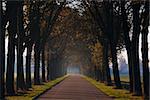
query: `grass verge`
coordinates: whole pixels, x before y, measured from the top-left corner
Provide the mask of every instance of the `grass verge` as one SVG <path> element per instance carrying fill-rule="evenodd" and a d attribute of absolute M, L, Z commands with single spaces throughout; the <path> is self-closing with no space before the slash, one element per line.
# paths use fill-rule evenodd
<path fill-rule="evenodd" d="M 95 86 L 101 91 L 107 95 L 114 98 L 116 100 L 143 100 L 142 96 L 131 96 L 133 95 L 129 93 L 129 91 L 122 89 L 114 89 L 114 86 L 107 86 L 103 83 L 101 83 L 91 78 L 85 76 L 84 78 L 89 81 L 89 82 Z"/>
<path fill-rule="evenodd" d="M 21 94 L 17 96 L 6 96 L 6 100 L 32 100 L 47 90 L 51 88 L 66 78 L 68 76 L 65 76 L 58 78 L 52 81 L 45 83 L 41 85 L 33 85 L 32 87 L 32 91 L 27 91 L 27 93 L 25 94 Z"/>

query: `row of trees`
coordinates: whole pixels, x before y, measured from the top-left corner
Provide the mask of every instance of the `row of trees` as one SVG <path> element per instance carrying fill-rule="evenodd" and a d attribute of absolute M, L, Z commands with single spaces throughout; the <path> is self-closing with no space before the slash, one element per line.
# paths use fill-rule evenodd
<path fill-rule="evenodd" d="M 114 80 L 116 88 L 122 88 L 119 74 L 117 58 L 117 50 L 120 49 L 125 46 L 126 50 L 127 50 L 128 62 L 129 70 L 130 88 L 130 92 L 134 94 L 135 95 L 142 95 L 142 89 L 140 73 L 139 62 L 139 37 L 141 33 L 142 39 L 142 52 L 143 72 L 143 80 L 144 96 L 145 98 L 149 98 L 149 77 L 148 56 L 148 43 L 147 41 L 148 37 L 149 17 L 149 1 L 139 1 L 125 0 L 117 1 L 109 0 L 101 1 L 89 0 L 85 0 L 84 3 L 89 11 L 94 20 L 97 24 L 101 31 L 99 32 L 102 34 L 97 34 L 98 39 L 101 44 L 102 44 L 104 49 L 103 52 L 103 67 L 104 76 L 107 76 L 101 81 L 105 81 L 107 85 L 111 85 L 112 84 L 110 75 L 109 66 L 109 59 L 108 61 L 110 51 L 113 70 Z M 103 78 L 103 74 L 98 73 L 102 76 Z"/>
<path fill-rule="evenodd" d="M 128 59 L 129 72 L 130 86 L 130 92 L 136 95 L 142 95 L 142 89 L 139 65 L 139 35 L 142 34 L 142 49 L 143 71 L 143 79 L 144 97 L 149 99 L 149 78 L 148 55 L 148 47 L 147 38 L 148 34 L 149 18 L 148 14 L 149 10 L 149 1 L 141 1 L 123 0 L 119 1 L 109 0 L 101 1 L 97 0 L 77 0 L 78 4 L 74 6 L 74 2 L 69 6 L 70 3 L 75 1 L 74 0 L 66 1 L 61 2 L 57 0 L 37 1 L 36 0 L 30 1 L 31 0 L 17 1 L 7 1 L 3 0 L 1 3 L 1 12 L 2 18 L 1 23 L 2 27 L 0 37 L 0 66 L 0 97 L 3 98 L 4 96 L 4 89 L 8 95 L 14 95 L 15 91 L 15 84 L 18 93 L 32 88 L 31 67 L 32 51 L 34 51 L 34 84 L 38 85 L 44 82 L 49 81 L 65 74 L 66 74 L 66 64 L 64 63 L 69 63 L 69 56 L 72 56 L 72 52 L 71 48 L 76 49 L 82 54 L 83 59 L 81 60 L 83 65 L 81 74 L 88 75 L 94 77 L 107 85 L 113 85 L 112 83 L 109 65 L 110 60 L 113 66 L 112 67 L 113 69 L 114 81 L 116 88 L 122 88 L 118 66 L 117 57 L 118 51 L 125 47 L 127 51 Z M 5 36 L 8 35 L 8 47 L 7 66 L 7 70 L 5 70 Z M 24 77 L 23 58 L 23 53 L 26 49 L 26 65 L 25 69 L 26 73 Z M 15 59 L 17 62 L 17 74 L 16 85 L 15 83 L 14 75 L 14 71 Z M 40 71 L 40 62 L 42 63 L 42 71 Z M 15 49 L 17 53 L 17 60 L 15 57 Z M 6 82 L 4 78 L 5 73 L 6 71 Z M 42 80 L 40 77 L 40 72 L 42 73 Z"/>
<path fill-rule="evenodd" d="M 61 10 L 64 5 L 64 1 L 60 2 L 53 0 L 44 1 L 40 1 L 40 2 L 35 0 L 29 1 L 30 0 L 18 1 L 7 1 L 3 0 L 2 2 L 1 0 L 1 21 L 0 48 L 0 75 L 0 98 L 4 98 L 5 93 L 8 95 L 14 95 L 19 92 L 24 92 L 29 89 L 32 88 L 31 66 L 32 56 L 33 58 L 32 52 L 34 49 L 34 84 L 37 85 L 41 84 L 41 82 L 44 82 L 49 81 L 65 74 L 65 70 L 63 70 L 59 66 L 57 62 L 59 61 L 58 56 L 54 57 L 55 55 L 52 54 L 50 43 L 53 39 L 57 37 L 58 39 L 58 34 L 49 34 L 52 32 L 52 28 L 54 25 L 55 21 L 56 21 Z M 8 43 L 7 64 L 7 71 L 5 68 L 5 53 L 6 55 L 5 46 L 5 37 L 8 36 Z M 23 58 L 23 54 L 26 50 L 26 60 L 25 71 L 24 73 Z M 17 75 L 16 80 L 14 76 L 15 66 L 16 65 L 17 67 Z M 41 70 L 40 72 L 40 61 L 42 64 L 42 71 Z M 65 46 L 60 46 L 55 49 L 65 48 L 63 47 Z M 40 74 L 42 72 L 42 78 L 41 80 Z M 63 52 L 59 50 L 55 53 L 61 52 Z M 6 81 L 4 78 L 6 74 Z M 46 71 L 47 73 L 47 79 L 46 76 Z M 17 61 L 17 64 L 14 62 Z M 46 66 L 47 64 L 47 68 L 46 70 Z M 54 45 L 56 44 L 51 44 Z"/>

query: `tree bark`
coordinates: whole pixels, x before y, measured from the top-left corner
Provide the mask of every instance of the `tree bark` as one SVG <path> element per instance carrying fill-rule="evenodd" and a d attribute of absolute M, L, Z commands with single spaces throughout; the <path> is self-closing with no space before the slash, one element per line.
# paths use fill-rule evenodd
<path fill-rule="evenodd" d="M 50 68 L 50 52 L 48 47 L 48 51 L 46 52 L 48 52 L 47 59 L 47 81 L 50 81 L 51 78 L 49 77 L 51 77 L 50 72 L 51 71 Z"/>
<path fill-rule="evenodd" d="M 142 56 L 143 70 L 143 79 L 144 93 L 144 99 L 148 100 L 149 98 L 149 70 L 148 61 L 149 63 L 148 56 L 148 33 L 149 19 L 149 12 L 148 14 L 149 10 L 149 2 L 147 2 L 149 1 L 145 2 L 145 5 L 144 9 L 145 7 L 145 12 L 143 12 L 143 16 L 141 17 L 143 17 L 142 28 L 142 33 L 141 31 L 142 35 L 142 46 L 141 50 L 142 52 Z"/>
<path fill-rule="evenodd" d="M 113 2 L 110 0 L 110 2 L 108 4 L 108 10 L 109 8 L 108 13 L 108 17 L 107 15 L 108 19 L 108 24 L 107 22 L 108 26 L 107 24 L 108 30 L 106 30 L 107 33 L 108 31 L 107 36 L 109 40 L 111 53 L 112 60 L 113 66 L 112 65 L 113 69 L 113 72 L 115 84 L 116 88 L 122 88 L 120 80 L 119 69 L 118 69 L 117 54 L 117 48 L 116 50 L 117 44 L 117 40 L 118 42 L 117 36 L 117 32 L 116 34 L 113 28 L 114 21 L 113 17 L 114 18 L 113 12 L 114 14 L 113 9 Z"/>
<path fill-rule="evenodd" d="M 110 72 L 109 64 L 108 55 L 108 46 L 107 39 L 104 44 L 103 51 L 103 66 L 105 69 L 105 77 L 106 81 L 105 79 L 106 85 L 110 86 L 111 85 L 112 85 L 111 77 Z"/>
<path fill-rule="evenodd" d="M 97 80 L 97 75 L 96 66 L 94 64 L 94 79 Z"/>
<path fill-rule="evenodd" d="M 4 94 L 5 92 L 4 85 L 5 87 L 4 83 L 4 79 L 5 65 L 5 26 L 3 13 L 2 6 L 2 1 L 0 1 L 1 11 L 0 13 L 2 16 L 0 20 L 1 29 L 0 32 L 1 30 L 0 37 L 0 99 L 4 99 Z"/>
<path fill-rule="evenodd" d="M 131 94 L 133 91 L 133 60 L 132 51 L 131 47 L 126 46 L 127 53 L 128 57 L 128 63 L 129 71 L 129 75 L 130 89 Z"/>
<path fill-rule="evenodd" d="M 142 95 L 141 80 L 140 73 L 139 58 L 139 43 L 140 27 L 140 20 L 139 16 L 140 4 L 138 3 L 136 4 L 134 4 L 133 7 L 133 28 L 132 43 L 132 48 L 133 62 L 133 66 L 134 64 L 133 69 L 133 91 L 134 95 Z"/>
<path fill-rule="evenodd" d="M 113 72 L 115 84 L 116 88 L 122 88 L 120 80 L 119 69 L 118 68 L 117 55 L 116 45 L 115 44 L 111 42 L 110 46 L 111 44 L 110 48 L 111 46 L 111 50 L 112 59 L 113 67 Z"/>
<path fill-rule="evenodd" d="M 46 82 L 45 73 L 45 49 L 43 47 L 42 54 L 42 81 L 45 82 Z"/>
<path fill-rule="evenodd" d="M 127 15 L 125 9 L 125 3 L 123 0 L 121 3 L 121 10 L 122 16 L 121 14 L 122 18 L 123 23 L 122 21 L 123 25 L 123 35 L 124 39 L 127 52 L 128 58 L 128 63 L 129 71 L 129 75 L 130 89 L 131 94 L 133 91 L 133 68 L 132 70 L 133 66 L 133 63 L 132 58 L 133 60 L 132 54 L 131 43 L 129 35 L 129 30 L 130 32 L 129 28 L 127 20 L 128 20 Z"/>
<path fill-rule="evenodd" d="M 34 83 L 35 85 L 39 85 L 40 83 L 40 47 L 39 49 L 40 45 L 39 47 L 39 41 L 37 40 L 35 44 L 34 51 L 35 55 L 34 53 L 35 62 L 34 73 Z"/>
<path fill-rule="evenodd" d="M 23 50 L 24 52 L 23 47 L 23 36 L 24 32 L 23 19 L 23 2 L 21 1 L 18 2 L 17 17 L 17 37 L 18 35 L 17 40 L 17 90 L 22 90 L 24 91 L 26 89 L 24 75 L 23 60 Z"/>
<path fill-rule="evenodd" d="M 147 31 L 145 30 L 142 31 L 145 33 L 142 33 L 142 52 L 143 66 L 143 78 L 144 92 L 144 96 L 145 98 L 149 98 L 149 72 L 148 61 L 149 63 L 148 58 L 148 43 L 147 38 L 148 34 L 145 32 L 143 31 Z"/>
<path fill-rule="evenodd" d="M 56 76 L 55 67 L 55 59 L 53 54 L 51 54 L 50 63 L 49 61 L 50 65 L 49 68 L 50 72 L 49 70 L 50 76 L 50 80 L 54 80 Z"/>
<path fill-rule="evenodd" d="M 56 59 L 55 55 L 52 56 L 55 58 L 52 58 L 52 62 L 51 71 L 52 75 L 50 76 L 52 76 L 52 80 L 56 79 L 57 75 L 57 57 Z"/>
<path fill-rule="evenodd" d="M 34 18 L 35 16 L 33 24 L 35 26 L 31 26 L 33 27 L 33 31 L 31 32 L 34 32 L 36 34 L 34 38 L 35 39 L 34 54 L 35 63 L 34 70 L 34 84 L 36 85 L 40 84 L 40 55 L 41 51 L 40 44 L 41 43 L 40 38 L 40 11 L 39 13 L 40 9 L 39 11 L 39 5 L 37 4 L 35 8 L 33 13 L 35 13 L 35 14 Z"/>
<path fill-rule="evenodd" d="M 31 75 L 31 58 L 32 46 L 27 46 L 27 50 L 26 63 L 26 84 L 27 88 L 32 88 Z"/>
<path fill-rule="evenodd" d="M 8 50 L 7 65 L 6 80 L 6 90 L 8 95 L 13 95 L 15 94 L 14 85 L 14 72 L 15 56 L 15 36 L 17 32 L 17 15 L 16 17 L 17 13 L 16 14 L 17 10 L 17 3 L 14 1 L 8 1 L 7 4 L 6 8 L 8 11 L 9 22 L 8 31 L 9 36 L 8 41 Z"/>
<path fill-rule="evenodd" d="M 14 42 L 16 30 L 15 28 L 17 28 L 12 26 L 14 25 L 15 27 L 15 24 L 12 24 L 16 22 L 11 23 L 11 21 L 10 20 L 10 27 L 9 25 L 10 29 L 8 29 L 9 31 L 8 46 L 8 53 L 7 62 L 7 66 L 6 81 L 6 88 L 7 94 L 12 95 L 15 93 L 14 86 L 14 71 L 15 57 L 15 43 Z M 12 33 L 11 34 L 12 31 L 11 30 L 15 31 Z"/>

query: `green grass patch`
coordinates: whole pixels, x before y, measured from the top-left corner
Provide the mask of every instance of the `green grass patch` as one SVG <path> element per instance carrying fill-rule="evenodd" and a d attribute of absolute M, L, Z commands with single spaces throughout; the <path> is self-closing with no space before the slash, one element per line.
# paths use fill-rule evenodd
<path fill-rule="evenodd" d="M 104 93 L 109 96 L 114 98 L 116 100 L 142 100 L 143 99 L 142 96 L 131 96 L 133 95 L 129 93 L 129 91 L 122 89 L 114 89 L 114 86 L 107 86 L 103 83 L 101 83 L 93 79 L 88 77 L 83 77 L 95 86 Z"/>
<path fill-rule="evenodd" d="M 49 89 L 58 83 L 66 78 L 68 76 L 64 76 L 59 78 L 58 78 L 52 81 L 45 83 L 44 83 L 41 85 L 33 85 L 32 88 L 34 90 L 30 91 L 26 91 L 28 92 L 25 94 L 24 94 L 17 96 L 6 96 L 6 99 L 9 100 L 30 100 L 34 99 L 34 98 L 42 93 L 46 90 Z"/>
<path fill-rule="evenodd" d="M 129 76 L 120 76 L 120 80 L 125 82 L 129 82 Z M 113 74 L 112 76 L 111 74 L 111 79 L 114 80 Z"/>
<path fill-rule="evenodd" d="M 125 82 L 129 82 L 129 76 L 120 76 L 120 80 Z"/>
<path fill-rule="evenodd" d="M 120 75 L 120 80 L 124 82 L 129 82 L 129 76 L 127 75 Z M 111 79 L 114 80 L 113 74 L 112 76 L 111 74 Z M 143 77 L 141 77 L 141 83 L 143 81 Z"/>

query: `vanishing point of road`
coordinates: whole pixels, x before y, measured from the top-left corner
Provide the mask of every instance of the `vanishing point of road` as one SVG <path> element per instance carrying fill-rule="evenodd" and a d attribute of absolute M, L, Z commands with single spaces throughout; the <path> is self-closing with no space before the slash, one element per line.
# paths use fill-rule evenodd
<path fill-rule="evenodd" d="M 69 76 L 57 85 L 52 88 L 39 97 L 37 100 L 112 100 L 112 98 L 108 96 L 99 90 L 89 82 L 82 77 L 83 76 L 77 75 L 69 75 Z"/>

